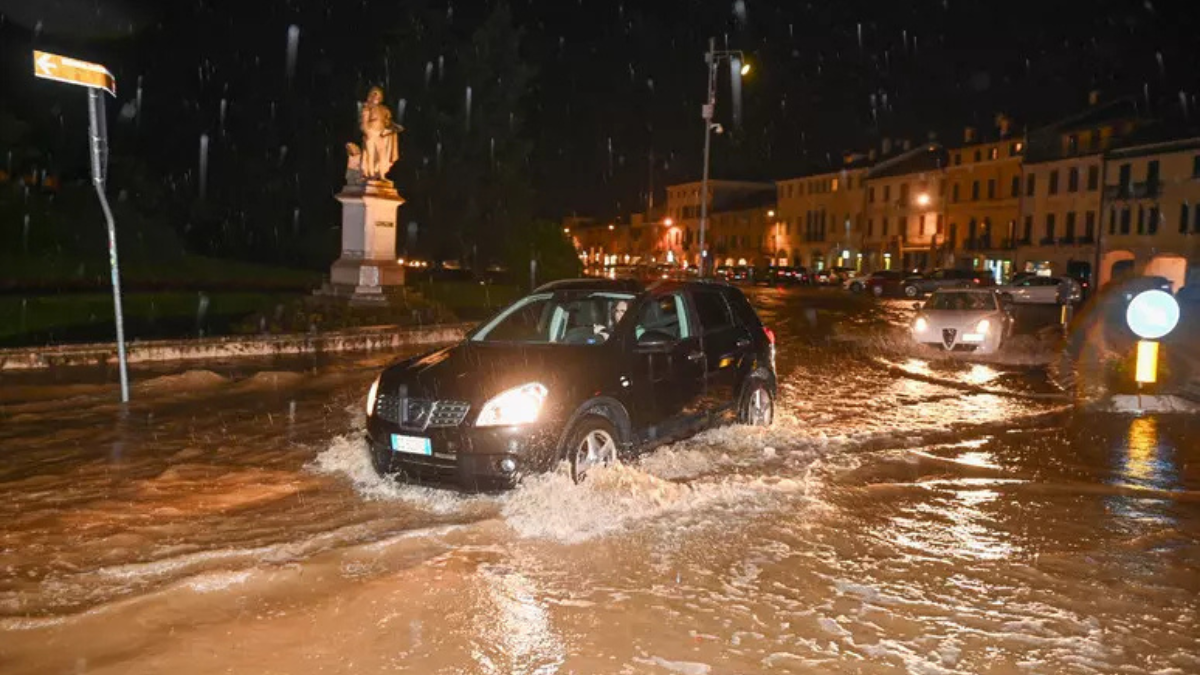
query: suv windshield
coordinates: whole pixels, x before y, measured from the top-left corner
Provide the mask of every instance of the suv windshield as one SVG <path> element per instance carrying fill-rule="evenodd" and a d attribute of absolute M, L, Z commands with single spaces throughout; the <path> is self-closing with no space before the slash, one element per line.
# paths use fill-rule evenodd
<path fill-rule="evenodd" d="M 568 344 L 602 344 L 612 336 L 617 326 L 624 318 L 634 299 L 634 295 L 619 293 L 595 291 L 562 291 L 553 293 L 539 293 L 528 296 L 518 301 L 489 322 L 471 337 L 471 341 L 535 344 L 559 343 Z"/>
<path fill-rule="evenodd" d="M 925 309 L 938 310 L 960 310 L 964 311 L 981 310 L 992 310 L 997 308 L 995 297 L 988 293 L 950 293 L 943 292 L 932 295 L 925 305 Z"/>

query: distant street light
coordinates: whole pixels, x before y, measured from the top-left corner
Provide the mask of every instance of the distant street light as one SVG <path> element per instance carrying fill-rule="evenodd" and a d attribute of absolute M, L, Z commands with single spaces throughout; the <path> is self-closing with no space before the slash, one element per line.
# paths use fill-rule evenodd
<path fill-rule="evenodd" d="M 916 202 L 918 206 L 925 207 L 931 203 L 931 199 L 929 194 L 924 192 L 916 195 Z"/>
<path fill-rule="evenodd" d="M 776 213 L 774 210 L 769 210 L 767 213 L 768 217 L 772 217 L 771 218 L 775 217 Z"/>
<path fill-rule="evenodd" d="M 607 229 L 611 231 L 614 230 L 614 226 L 613 224 L 609 224 Z"/>
<path fill-rule="evenodd" d="M 667 227 L 671 227 L 674 223 L 673 219 L 669 217 L 668 217 L 664 219 L 662 224 Z"/>
<path fill-rule="evenodd" d="M 705 55 L 705 61 L 709 68 L 707 97 L 702 107 L 702 117 L 704 121 L 705 133 L 702 180 L 700 194 L 699 246 L 701 258 L 699 266 L 699 276 L 705 276 L 707 269 L 707 252 L 705 248 L 708 210 L 708 186 L 711 140 L 711 133 L 715 130 L 720 134 L 722 130 L 720 125 L 713 122 L 716 100 L 717 66 L 720 61 L 735 59 L 742 64 L 739 73 L 744 76 L 750 72 L 751 67 L 745 60 L 743 52 L 739 50 L 716 50 L 715 45 L 715 38 L 710 38 L 708 50 Z"/>
<path fill-rule="evenodd" d="M 564 234 L 570 234 L 570 228 L 566 227 L 564 227 L 563 230 Z"/>

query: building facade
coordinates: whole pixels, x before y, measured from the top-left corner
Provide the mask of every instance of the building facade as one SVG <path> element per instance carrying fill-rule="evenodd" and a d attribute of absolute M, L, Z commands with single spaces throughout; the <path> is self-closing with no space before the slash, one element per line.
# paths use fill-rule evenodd
<path fill-rule="evenodd" d="M 1011 137 L 1006 125 L 1000 127 L 1000 138 L 980 143 L 973 128 L 965 130 L 963 144 L 949 149 L 944 181 L 940 187 L 940 196 L 944 205 L 944 237 L 937 248 L 941 265 L 965 269 L 989 269 L 997 279 L 1005 279 L 1012 273 L 1019 236 L 1017 224 L 1021 213 L 1022 161 L 1025 143 L 1023 137 Z"/>
<path fill-rule="evenodd" d="M 768 258 L 780 265 L 804 265 L 813 271 L 835 266 L 861 267 L 861 241 L 859 235 L 865 194 L 864 181 L 866 170 L 862 168 L 848 168 L 840 171 L 783 180 L 776 182 L 777 213 L 767 232 L 764 249 Z"/>
<path fill-rule="evenodd" d="M 865 225 L 860 234 L 865 270 L 899 269 L 910 270 L 925 269 L 939 265 L 936 253 L 944 239 L 944 177 L 946 161 L 946 150 L 937 143 L 928 143 L 879 163 L 866 173 L 864 217 Z"/>

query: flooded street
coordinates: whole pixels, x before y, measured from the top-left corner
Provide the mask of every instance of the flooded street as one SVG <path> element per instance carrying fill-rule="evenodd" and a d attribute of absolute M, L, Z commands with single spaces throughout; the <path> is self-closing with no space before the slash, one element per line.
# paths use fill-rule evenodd
<path fill-rule="evenodd" d="M 392 353 L 135 370 L 134 403 L 123 413 L 104 373 L 80 371 L 0 376 L 0 673 L 624 673 L 679 674 L 844 672 L 849 673 L 1200 673 L 1200 418 L 1181 415 L 1120 416 L 1079 411 L 1049 383 L 1036 344 L 980 363 L 909 350 L 894 334 L 912 313 L 902 301 L 876 303 L 835 292 L 765 290 L 751 297 L 778 340 L 779 403 L 773 428 L 729 427 L 657 450 L 632 464 L 601 469 L 580 487 L 562 473 L 532 477 L 512 493 L 475 495 L 391 483 L 375 476 L 363 439 L 365 390 Z"/>

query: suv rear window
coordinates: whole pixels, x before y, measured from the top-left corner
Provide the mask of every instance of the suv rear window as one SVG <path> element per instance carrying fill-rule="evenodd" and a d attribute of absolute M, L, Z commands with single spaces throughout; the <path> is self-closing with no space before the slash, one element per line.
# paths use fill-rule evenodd
<path fill-rule="evenodd" d="M 732 326 L 732 317 L 727 303 L 720 292 L 707 290 L 695 290 L 693 294 L 693 300 L 695 304 L 700 324 L 704 331 L 709 332 Z"/>
<path fill-rule="evenodd" d="M 761 323 L 756 313 L 743 293 L 736 289 L 730 288 L 725 291 L 724 296 L 734 313 L 736 322 L 742 326 L 750 328 L 759 327 Z"/>

